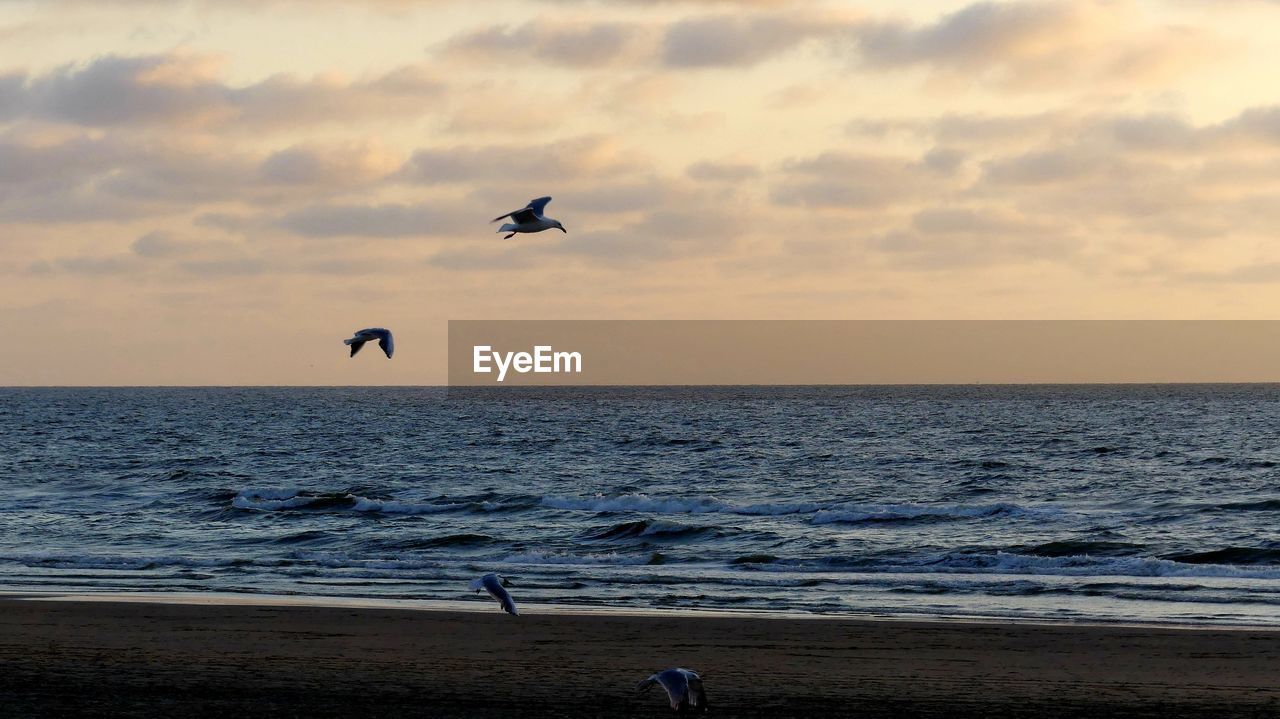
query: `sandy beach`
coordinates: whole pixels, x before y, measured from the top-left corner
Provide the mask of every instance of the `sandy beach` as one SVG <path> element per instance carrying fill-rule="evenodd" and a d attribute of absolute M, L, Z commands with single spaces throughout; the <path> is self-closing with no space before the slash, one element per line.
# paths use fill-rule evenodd
<path fill-rule="evenodd" d="M 0 599 L 0 704 L 8 716 L 112 715 L 169 717 L 274 716 L 579 717 L 664 716 L 670 713 L 661 694 L 635 695 L 634 684 L 652 671 L 679 664 L 703 672 L 714 716 L 1129 717 L 1276 716 L 1280 710 L 1280 632 L 1238 629 L 1199 629 L 673 614 L 633 615 L 567 611 L 511 617 L 484 606 L 482 611 L 384 609 L 368 607 L 33 600 Z"/>

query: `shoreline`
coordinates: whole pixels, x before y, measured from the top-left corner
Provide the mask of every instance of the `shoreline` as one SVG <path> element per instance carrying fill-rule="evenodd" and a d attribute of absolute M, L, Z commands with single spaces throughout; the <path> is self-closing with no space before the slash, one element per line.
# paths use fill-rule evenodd
<path fill-rule="evenodd" d="M 522 615 L 653 617 L 694 618 L 703 617 L 811 621 L 887 622 L 1065 627 L 1112 627 L 1136 629 L 1166 629 L 1190 631 L 1228 631 L 1280 633 L 1280 626 L 1269 624 L 1157 621 L 1110 621 L 1095 618 L 1071 619 L 1025 616 L 871 612 L 819 613 L 761 609 L 613 606 L 590 604 L 548 604 L 520 601 L 516 598 Z M 161 604 L 208 606 L 280 607 L 311 607 L 335 609 L 395 610 L 425 612 L 488 613 L 495 603 L 486 596 L 472 600 L 432 599 L 407 599 L 290 594 L 210 592 L 123 592 L 119 591 L 87 592 L 0 589 L 0 603 L 11 601 Z"/>
<path fill-rule="evenodd" d="M 703 673 L 714 716 L 746 717 L 836 716 L 1003 717 L 1199 717 L 1268 716 L 1280 713 L 1280 630 L 1018 623 L 812 616 L 803 618 L 700 613 L 536 612 L 510 618 L 488 601 L 458 609 L 319 605 L 246 596 L 243 602 L 165 602 L 41 596 L 0 596 L 0 703 L 18 716 L 124 715 L 146 717 L 280 716 L 599 717 L 671 715 L 663 696 L 635 694 L 635 684 L 651 672 L 676 665 Z"/>

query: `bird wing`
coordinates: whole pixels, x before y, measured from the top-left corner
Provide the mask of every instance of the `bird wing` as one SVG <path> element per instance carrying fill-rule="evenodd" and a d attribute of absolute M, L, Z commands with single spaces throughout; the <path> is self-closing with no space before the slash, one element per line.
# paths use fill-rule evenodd
<path fill-rule="evenodd" d="M 356 340 L 354 341 L 348 340 L 350 347 L 350 357 L 354 357 L 360 350 L 364 346 L 365 342 L 364 340 Z"/>
<path fill-rule="evenodd" d="M 546 205 L 550 202 L 552 198 L 548 196 L 531 200 L 526 207 L 499 216 L 489 221 L 492 223 L 509 217 L 518 224 L 522 224 L 533 220 L 539 215 L 541 215 Z"/>
<path fill-rule="evenodd" d="M 496 597 L 504 611 L 514 616 L 518 616 L 519 613 L 513 599 L 507 591 L 503 589 L 500 596 Z"/>
<path fill-rule="evenodd" d="M 469 588 L 472 591 L 480 591 L 484 589 L 484 585 L 483 578 L 479 578 L 474 580 L 470 583 Z"/>
<path fill-rule="evenodd" d="M 378 343 L 380 347 L 384 352 L 389 360 L 394 352 L 394 341 L 392 335 L 389 331 L 385 330 L 377 334 L 379 335 Z"/>
<path fill-rule="evenodd" d="M 487 574 L 480 579 L 485 589 L 492 597 L 498 601 L 503 610 L 510 614 L 518 616 L 518 611 L 514 602 L 510 594 L 503 586 L 501 579 L 495 574 Z"/>
<path fill-rule="evenodd" d="M 527 208 L 533 210 L 538 215 L 542 215 L 546 206 L 552 199 L 550 196 L 546 196 L 532 200 L 528 203 Z"/>
<path fill-rule="evenodd" d="M 678 709 L 685 700 L 689 687 L 688 679 L 683 673 L 676 670 L 666 670 L 656 675 L 659 682 L 667 692 L 672 709 Z"/>
<path fill-rule="evenodd" d="M 686 675 L 689 689 L 690 699 L 689 703 L 693 706 L 698 707 L 705 711 L 707 704 L 706 694 L 701 679 L 696 673 L 688 672 Z"/>
<path fill-rule="evenodd" d="M 518 224 L 525 224 L 534 222 L 537 218 L 537 213 L 533 210 L 529 208 L 525 208 L 510 214 L 511 219 Z"/>

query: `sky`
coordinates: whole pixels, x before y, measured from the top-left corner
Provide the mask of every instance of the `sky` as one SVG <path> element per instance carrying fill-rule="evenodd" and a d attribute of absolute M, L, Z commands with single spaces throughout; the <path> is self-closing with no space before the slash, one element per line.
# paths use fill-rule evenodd
<path fill-rule="evenodd" d="M 0 385 L 281 385 L 442 384 L 449 319 L 1280 319 L 1280 175 L 1279 2 L 1265 0 L 1084 0 L 853 2 L 798 0 L 571 0 L 191 1 L 0 0 L 0 329 L 8 338 Z M 544 194 L 555 198 L 546 211 L 569 230 L 502 240 L 488 220 Z M 397 356 L 347 356 L 340 340 L 369 325 L 396 332 Z"/>

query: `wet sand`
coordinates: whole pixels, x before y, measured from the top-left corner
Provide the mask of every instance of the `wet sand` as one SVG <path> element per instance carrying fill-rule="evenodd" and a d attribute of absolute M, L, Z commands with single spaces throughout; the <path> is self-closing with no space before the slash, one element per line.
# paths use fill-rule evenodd
<path fill-rule="evenodd" d="M 1280 717 L 1280 631 L 847 619 L 809 619 L 677 614 L 630 615 L 569 611 L 509 617 L 487 603 L 472 611 L 389 609 L 361 607 L 28 600 L 0 599 L 0 713 L 5 716 L 280 717 L 614 717 L 671 715 L 660 690 L 637 697 L 634 684 L 655 670 L 680 665 L 703 672 L 713 717 L 1192 717 Z"/>

